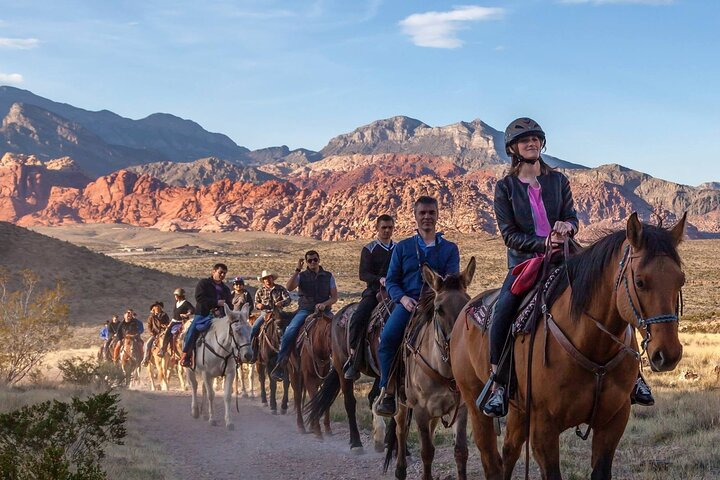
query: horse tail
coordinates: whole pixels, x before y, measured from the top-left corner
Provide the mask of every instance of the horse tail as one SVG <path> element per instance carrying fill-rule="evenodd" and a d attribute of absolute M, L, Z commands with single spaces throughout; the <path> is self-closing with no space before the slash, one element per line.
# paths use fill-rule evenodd
<path fill-rule="evenodd" d="M 340 391 L 340 380 L 339 375 L 336 369 L 333 367 L 328 376 L 324 381 L 320 389 L 309 401 L 304 408 L 304 412 L 306 416 L 306 421 L 311 424 L 314 422 L 319 421 L 332 404 L 337 397 Z"/>
<path fill-rule="evenodd" d="M 383 474 L 387 473 L 388 469 L 393 458 L 396 454 L 398 449 L 397 446 L 397 423 L 395 417 L 392 417 L 389 422 L 388 426 L 386 430 L 385 440 L 386 446 L 386 454 L 383 465 Z"/>

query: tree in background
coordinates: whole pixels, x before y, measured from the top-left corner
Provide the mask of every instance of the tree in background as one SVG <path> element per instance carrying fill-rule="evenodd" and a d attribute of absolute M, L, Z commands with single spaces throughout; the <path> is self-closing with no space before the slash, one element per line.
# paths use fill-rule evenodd
<path fill-rule="evenodd" d="M 38 289 L 38 275 L 29 270 L 20 271 L 21 285 L 15 292 L 11 290 L 11 273 L 5 269 L 0 269 L 0 384 L 15 384 L 39 367 L 40 363 L 66 333 L 68 325 L 68 307 L 63 301 L 64 296 L 62 286 L 58 283 L 54 289 Z"/>

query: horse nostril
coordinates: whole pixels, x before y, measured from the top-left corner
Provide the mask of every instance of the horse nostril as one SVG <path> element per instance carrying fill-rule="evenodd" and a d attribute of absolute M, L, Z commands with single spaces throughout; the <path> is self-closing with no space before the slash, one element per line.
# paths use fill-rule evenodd
<path fill-rule="evenodd" d="M 651 364 L 655 369 L 660 370 L 663 368 L 665 361 L 665 357 L 662 351 L 656 351 L 653 355 L 651 359 Z"/>

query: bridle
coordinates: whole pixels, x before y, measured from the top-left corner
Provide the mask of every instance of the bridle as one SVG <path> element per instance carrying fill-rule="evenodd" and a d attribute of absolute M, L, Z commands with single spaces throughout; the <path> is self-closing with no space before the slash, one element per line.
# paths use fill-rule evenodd
<path fill-rule="evenodd" d="M 643 308 L 637 291 L 637 287 L 635 277 L 635 271 L 632 264 L 634 259 L 643 257 L 635 252 L 631 245 L 627 245 L 619 264 L 619 270 L 615 285 L 615 290 L 616 296 L 622 282 L 627 297 L 630 308 L 635 318 L 635 322 L 633 325 L 636 329 L 645 331 L 641 345 L 642 350 L 640 355 L 645 352 L 648 344 L 652 338 L 650 330 L 650 325 L 660 323 L 679 322 L 679 315 L 682 315 L 683 305 L 682 290 L 680 289 L 675 314 L 662 314 L 647 318 L 645 317 Z M 632 283 L 632 289 L 629 287 Z"/>

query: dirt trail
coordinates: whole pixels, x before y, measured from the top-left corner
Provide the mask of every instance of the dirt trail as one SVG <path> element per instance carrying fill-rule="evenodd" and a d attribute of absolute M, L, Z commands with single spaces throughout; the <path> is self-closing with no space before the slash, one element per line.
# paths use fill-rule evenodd
<path fill-rule="evenodd" d="M 133 396 L 131 408 L 143 408 L 142 417 L 153 419 L 153 427 L 144 431 L 142 435 L 153 442 L 164 446 L 173 466 L 173 478 L 222 479 L 361 479 L 392 478 L 392 473 L 383 477 L 381 470 L 383 454 L 374 452 L 368 433 L 363 432 L 364 455 L 351 454 L 348 443 L 349 436 L 346 424 L 333 422 L 334 435 L 321 441 L 310 434 L 302 435 L 297 432 L 292 406 L 287 415 L 274 415 L 256 399 L 239 399 L 239 414 L 233 397 L 232 414 L 235 431 L 227 431 L 222 420 L 224 409 L 221 398 L 216 397 L 215 406 L 221 426 L 212 427 L 201 418 L 193 419 L 190 414 L 190 398 L 187 393 L 169 392 L 137 392 Z"/>

